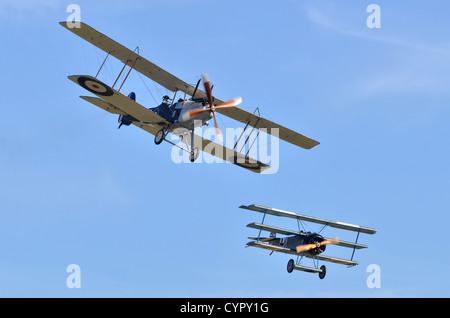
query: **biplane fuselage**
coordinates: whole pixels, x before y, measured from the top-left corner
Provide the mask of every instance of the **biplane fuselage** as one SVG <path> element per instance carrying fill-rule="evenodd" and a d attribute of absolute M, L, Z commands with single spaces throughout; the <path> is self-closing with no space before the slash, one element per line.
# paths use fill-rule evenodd
<path fill-rule="evenodd" d="M 198 114 L 191 118 L 188 114 L 190 110 L 208 108 L 210 107 L 204 104 L 206 103 L 200 103 L 192 101 L 178 101 L 171 106 L 166 103 L 163 103 L 157 107 L 150 109 L 154 112 L 165 118 L 167 120 L 172 123 L 176 123 L 175 128 L 182 127 L 191 130 L 197 127 L 200 127 L 204 125 L 209 125 L 209 120 L 212 119 L 212 113 L 208 111 L 202 112 Z"/>
<path fill-rule="evenodd" d="M 200 109 L 209 108 L 209 106 L 203 102 L 185 101 L 179 101 L 172 104 L 163 101 L 158 107 L 147 108 L 164 119 L 171 124 L 175 124 L 173 128 L 185 128 L 189 130 L 206 125 L 209 125 L 209 121 L 213 117 L 211 112 L 207 111 L 199 113 L 191 118 L 189 115 L 189 111 L 196 109 Z M 128 126 L 137 120 L 131 116 L 127 115 L 125 116 L 119 116 L 119 122 L 124 125 Z"/>

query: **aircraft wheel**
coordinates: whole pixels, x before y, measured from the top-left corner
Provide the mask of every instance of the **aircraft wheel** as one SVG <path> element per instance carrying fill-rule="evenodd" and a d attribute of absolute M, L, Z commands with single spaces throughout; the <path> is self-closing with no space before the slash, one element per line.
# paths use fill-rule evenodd
<path fill-rule="evenodd" d="M 160 130 L 156 133 L 155 138 L 154 140 L 156 145 L 158 145 L 163 141 L 165 136 L 165 132 L 164 128 Z"/>
<path fill-rule="evenodd" d="M 194 147 L 190 154 L 190 161 L 193 162 L 198 158 L 199 154 L 199 149 L 196 147 Z"/>
<path fill-rule="evenodd" d="M 323 265 L 319 268 L 323 271 L 319 273 L 319 278 L 322 279 L 326 276 L 326 267 L 327 266 Z"/>
<path fill-rule="evenodd" d="M 295 266 L 294 260 L 292 259 L 290 259 L 287 264 L 287 269 L 288 273 L 291 273 L 293 270 Z"/>

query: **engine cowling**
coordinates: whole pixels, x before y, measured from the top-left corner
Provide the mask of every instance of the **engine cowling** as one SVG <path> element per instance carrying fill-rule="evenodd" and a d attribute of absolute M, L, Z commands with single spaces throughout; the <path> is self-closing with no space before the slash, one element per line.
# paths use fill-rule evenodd
<path fill-rule="evenodd" d="M 309 250 L 308 253 L 310 253 L 312 255 L 316 255 L 320 254 L 324 252 L 326 248 L 326 245 L 321 245 L 322 242 L 325 241 L 325 238 L 319 234 L 315 233 L 311 233 L 313 234 L 309 234 L 305 239 L 305 244 L 317 244 L 317 247 L 314 248 Z"/>

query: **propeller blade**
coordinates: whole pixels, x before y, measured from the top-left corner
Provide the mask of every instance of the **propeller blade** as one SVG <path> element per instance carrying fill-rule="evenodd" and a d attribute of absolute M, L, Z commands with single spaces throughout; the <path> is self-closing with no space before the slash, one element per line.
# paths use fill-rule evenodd
<path fill-rule="evenodd" d="M 213 99 L 211 85 L 208 75 L 205 73 L 203 74 L 202 75 L 202 79 L 206 93 L 208 98 L 208 102 L 211 108 L 213 107 Z"/>
<path fill-rule="evenodd" d="M 338 237 L 335 237 L 335 238 L 327 240 L 322 242 L 321 245 L 326 245 L 330 244 L 334 245 L 339 243 L 339 241 Z"/>
<path fill-rule="evenodd" d="M 232 99 L 221 104 L 217 106 L 215 106 L 215 108 L 219 108 L 234 107 L 242 103 L 242 99 L 241 97 L 237 97 L 233 99 Z"/>
<path fill-rule="evenodd" d="M 223 141 L 223 137 L 220 129 L 217 123 L 216 116 L 215 117 L 215 113 L 213 110 L 212 114 L 213 113 L 214 122 L 216 131 L 217 139 L 218 137 L 219 142 L 222 142 Z"/>
<path fill-rule="evenodd" d="M 210 109 L 208 108 L 204 108 L 202 109 L 196 109 L 189 111 L 189 114 L 190 118 L 191 118 L 196 115 L 205 111 L 210 111 Z"/>
<path fill-rule="evenodd" d="M 302 253 L 315 248 L 318 247 L 327 245 L 332 244 L 337 244 L 339 243 L 339 239 L 337 237 L 332 239 L 326 240 L 316 244 L 310 244 L 300 245 L 296 247 L 297 254 L 298 253 Z"/>
<path fill-rule="evenodd" d="M 297 254 L 298 253 L 302 253 L 317 247 L 317 245 L 315 244 L 307 244 L 305 245 L 300 245 L 296 247 Z"/>
<path fill-rule="evenodd" d="M 240 104 L 242 101 L 243 100 L 239 97 L 237 97 L 222 104 L 218 106 L 215 106 L 216 110 L 218 108 L 224 108 L 233 107 Z M 205 111 L 209 111 L 212 109 L 208 108 L 203 108 L 201 109 L 195 109 L 188 112 L 189 116 L 189 118 L 186 114 L 183 119 L 186 120 L 187 120 L 195 116 L 196 115 Z"/>

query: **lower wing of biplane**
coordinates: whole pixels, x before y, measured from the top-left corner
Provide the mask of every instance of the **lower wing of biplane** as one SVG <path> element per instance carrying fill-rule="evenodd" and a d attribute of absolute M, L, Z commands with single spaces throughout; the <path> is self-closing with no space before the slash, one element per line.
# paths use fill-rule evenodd
<path fill-rule="evenodd" d="M 81 98 L 111 113 L 133 118 L 132 124 L 156 136 L 161 129 L 168 129 L 172 125 L 162 117 L 112 88 L 95 78 L 87 75 L 75 75 L 68 78 L 98 97 L 81 96 Z M 192 143 L 201 147 L 201 150 L 206 152 L 228 162 L 232 163 L 252 171 L 259 173 L 270 167 L 265 164 L 212 141 L 186 131 L 187 136 L 182 136 L 188 148 Z M 177 146 L 189 153 L 190 150 L 172 142 L 166 138 L 163 140 Z"/>
<path fill-rule="evenodd" d="M 318 273 L 320 278 L 323 279 L 326 273 L 326 268 L 323 264 L 319 269 L 318 262 L 322 261 L 351 266 L 358 265 L 358 262 L 353 260 L 355 250 L 367 248 L 369 246 L 357 242 L 360 233 L 371 234 L 375 234 L 376 230 L 371 228 L 309 216 L 253 204 L 248 206 L 241 205 L 240 208 L 263 213 L 263 219 L 261 223 L 251 223 L 246 226 L 260 231 L 257 237 L 248 237 L 252 240 L 246 245 L 272 251 L 293 255 L 297 257 L 297 262 L 290 258 L 287 267 L 289 273 L 295 270 L 303 271 L 313 273 Z M 357 236 L 355 242 L 350 242 L 337 239 L 326 238 L 317 233 L 306 232 L 301 230 L 300 226 L 302 222 L 308 222 L 323 225 L 322 232 L 327 226 L 344 230 L 357 232 Z M 266 215 L 271 215 L 296 219 L 299 225 L 298 231 L 286 229 L 264 224 Z M 353 249 L 351 259 L 344 259 L 320 254 L 324 251 L 327 244 L 331 244 L 348 248 Z M 299 263 L 304 258 L 312 259 L 315 267 L 304 266 Z M 261 231 L 270 232 L 270 237 L 261 237 Z M 286 237 L 277 238 L 276 234 L 284 235 Z"/>

